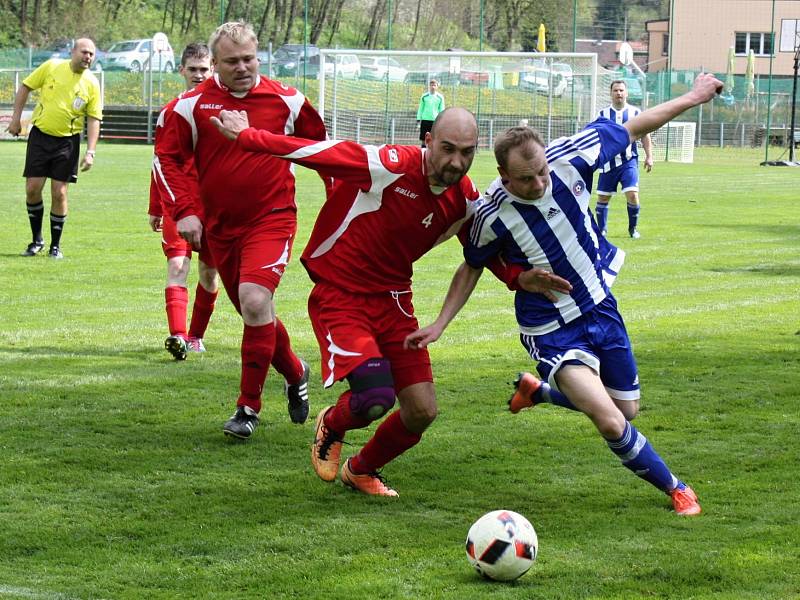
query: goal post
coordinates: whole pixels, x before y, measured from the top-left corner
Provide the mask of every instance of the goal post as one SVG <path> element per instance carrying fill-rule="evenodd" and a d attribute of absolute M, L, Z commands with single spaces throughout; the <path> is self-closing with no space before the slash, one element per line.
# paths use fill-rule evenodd
<path fill-rule="evenodd" d="M 418 143 L 419 128 L 416 117 L 420 97 L 427 90 L 429 79 L 436 79 L 447 106 L 461 106 L 473 112 L 478 120 L 481 148 L 491 148 L 495 135 L 504 129 L 525 122 L 541 131 L 547 143 L 556 138 L 573 134 L 594 118 L 598 108 L 599 73 L 596 53 L 528 53 L 448 51 L 397 51 L 322 49 L 316 73 L 318 88 L 318 109 L 325 121 L 330 137 L 373 144 L 392 143 L 405 144 Z"/>
<path fill-rule="evenodd" d="M 696 122 L 690 122 L 672 121 L 651 134 L 653 160 L 686 163 L 692 163 L 695 144 Z"/>

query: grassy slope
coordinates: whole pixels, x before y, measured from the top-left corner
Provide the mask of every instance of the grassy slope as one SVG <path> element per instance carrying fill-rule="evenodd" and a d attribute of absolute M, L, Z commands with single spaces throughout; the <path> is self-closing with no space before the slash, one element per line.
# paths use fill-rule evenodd
<path fill-rule="evenodd" d="M 221 300 L 207 336 L 208 354 L 175 364 L 162 349 L 164 261 L 145 216 L 149 147 L 101 146 L 96 169 L 71 188 L 71 211 L 63 243 L 66 261 L 17 258 L 29 235 L 22 205 L 23 144 L 1 143 L 6 182 L 0 193 L 4 224 L 0 236 L 0 596 L 48 598 L 232 597 L 331 598 L 796 598 L 798 519 L 797 447 L 799 235 L 796 207 L 797 174 L 793 170 L 758 168 L 759 155 L 702 150 L 695 165 L 660 164 L 642 180 L 642 240 L 627 240 L 623 201 L 612 203 L 611 237 L 627 250 L 628 258 L 615 290 L 635 344 L 643 385 L 643 412 L 636 422 L 679 475 L 691 482 L 703 501 L 705 515 L 691 521 L 673 516 L 664 497 L 620 467 L 584 417 L 549 406 L 512 417 L 503 408 L 514 372 L 531 366 L 515 335 L 510 293 L 486 277 L 470 304 L 432 351 L 441 416 L 420 445 L 389 467 L 386 474 L 402 495 L 397 502 L 366 498 L 318 481 L 307 462 L 312 426 L 288 423 L 279 378 L 267 380 L 263 426 L 249 444 L 228 444 L 219 429 L 231 411 L 238 380 L 240 322 L 227 301 Z M 470 572 L 461 548 L 469 524 L 482 513 L 502 506 L 526 514 L 540 533 L 540 557 L 533 570 L 515 585 L 488 585 Z M 460 252 L 451 242 L 418 263 L 415 303 L 422 323 L 434 318 Z M 315 361 L 318 352 L 304 312 L 309 283 L 296 260 L 280 289 L 278 311 L 291 331 L 297 351 Z M 316 176 L 300 171 L 300 251 L 320 202 Z M 325 391 L 312 377 L 312 412 L 334 400 L 340 387 Z M 472 172 L 481 187 L 494 177 L 491 156 L 484 152 Z M 348 438 L 357 447 L 368 437 L 360 430 Z"/>

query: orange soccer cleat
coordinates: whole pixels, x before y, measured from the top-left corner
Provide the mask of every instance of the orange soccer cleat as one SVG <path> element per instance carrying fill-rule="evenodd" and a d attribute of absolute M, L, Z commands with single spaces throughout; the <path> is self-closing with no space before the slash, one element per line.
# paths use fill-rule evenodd
<path fill-rule="evenodd" d="M 520 372 L 513 383 L 515 391 L 508 402 L 509 409 L 514 415 L 523 409 L 532 407 L 536 404 L 533 399 L 533 394 L 540 389 L 542 382 L 536 377 L 530 373 L 526 372 Z"/>
<path fill-rule="evenodd" d="M 335 407 L 329 406 L 318 413 L 315 425 L 315 439 L 311 449 L 311 460 L 313 468 L 319 477 L 325 481 L 330 482 L 334 481 L 338 472 L 343 439 L 324 424 L 324 416 Z"/>
<path fill-rule="evenodd" d="M 690 487 L 684 485 L 684 488 L 677 487 L 669 493 L 676 514 L 680 515 L 689 516 L 697 515 L 701 513 L 701 509 L 696 495 Z"/>
<path fill-rule="evenodd" d="M 342 467 L 340 476 L 343 484 L 355 490 L 368 495 L 395 497 L 399 495 L 395 490 L 387 486 L 384 480 L 380 474 L 375 472 L 364 474 L 354 474 L 350 468 L 350 461 L 348 460 Z"/>

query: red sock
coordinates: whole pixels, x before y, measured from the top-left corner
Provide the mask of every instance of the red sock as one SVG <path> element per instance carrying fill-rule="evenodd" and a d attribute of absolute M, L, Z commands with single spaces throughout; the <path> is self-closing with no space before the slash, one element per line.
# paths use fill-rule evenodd
<path fill-rule="evenodd" d="M 171 336 L 179 335 L 186 338 L 186 320 L 188 301 L 188 292 L 187 288 L 179 286 L 167 286 L 165 290 L 166 311 L 167 315 L 169 332 Z"/>
<path fill-rule="evenodd" d="M 189 331 L 189 337 L 203 338 L 215 306 L 215 302 L 219 292 L 209 292 L 203 286 L 198 283 L 196 289 Z"/>
<path fill-rule="evenodd" d="M 303 375 L 304 370 L 301 362 L 292 349 L 289 335 L 283 323 L 276 317 L 275 322 L 275 350 L 272 359 L 272 364 L 277 372 L 281 374 L 290 385 L 299 382 Z"/>
<path fill-rule="evenodd" d="M 375 433 L 359 453 L 350 459 L 350 466 L 354 473 L 364 474 L 376 471 L 395 458 L 418 443 L 421 438 L 421 434 L 409 431 L 400 418 L 400 411 L 396 410 L 378 427 Z"/>
<path fill-rule="evenodd" d="M 237 402 L 237 406 L 247 406 L 259 413 L 261 406 L 261 393 L 275 347 L 275 328 L 273 323 L 260 326 L 250 326 L 245 324 L 241 347 L 241 378 L 240 389 L 241 393 Z"/>
<path fill-rule="evenodd" d="M 348 390 L 339 397 L 336 406 L 325 415 L 325 425 L 335 432 L 343 436 L 346 431 L 365 427 L 371 423 L 369 420 L 352 414 L 350 407 L 350 399 L 352 392 Z"/>

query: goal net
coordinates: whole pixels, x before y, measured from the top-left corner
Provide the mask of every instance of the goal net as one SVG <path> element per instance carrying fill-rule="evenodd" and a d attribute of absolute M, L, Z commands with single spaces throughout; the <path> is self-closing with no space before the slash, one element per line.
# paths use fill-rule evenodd
<path fill-rule="evenodd" d="M 384 51 L 368 50 L 322 49 L 313 81 L 306 80 L 306 95 L 313 97 L 314 86 L 318 85 L 318 110 L 323 115 L 331 139 L 348 139 L 370 144 L 396 143 L 405 144 L 419 143 L 419 127 L 416 118 L 420 97 L 427 91 L 430 79 L 436 79 L 447 106 L 462 106 L 472 111 L 478 118 L 481 148 L 491 148 L 496 134 L 511 126 L 526 123 L 542 132 L 546 142 L 578 131 L 595 116 L 598 108 L 597 91 L 601 89 L 598 79 L 597 55 L 590 53 L 527 53 Z M 297 86 L 297 82 L 286 80 L 289 84 Z"/>
<path fill-rule="evenodd" d="M 694 154 L 696 122 L 681 122 L 675 121 L 669 123 L 651 134 L 653 160 L 687 163 L 692 163 Z"/>

